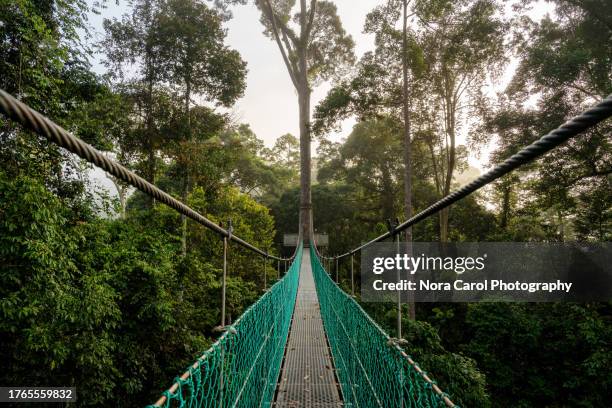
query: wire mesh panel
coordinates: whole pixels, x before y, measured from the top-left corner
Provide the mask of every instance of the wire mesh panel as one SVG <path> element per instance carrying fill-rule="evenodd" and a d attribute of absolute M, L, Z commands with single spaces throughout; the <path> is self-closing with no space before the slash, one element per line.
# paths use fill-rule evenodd
<path fill-rule="evenodd" d="M 287 274 L 268 291 L 239 318 L 196 362 L 189 367 L 184 375 L 175 379 L 175 385 L 162 394 L 165 398 L 150 406 L 203 408 L 250 407 L 270 406 L 273 401 L 296 297 L 302 252 L 300 247 Z"/>
<path fill-rule="evenodd" d="M 284 408 L 307 408 L 338 407 L 342 405 L 334 374 L 334 368 L 330 352 L 328 348 L 319 307 L 309 254 L 305 253 L 303 257 L 295 308 L 292 324 L 287 345 L 287 349 L 277 393 L 275 407 Z"/>
<path fill-rule="evenodd" d="M 313 248 L 311 248 L 311 261 L 324 325 L 332 351 L 338 377 L 340 382 L 345 405 L 355 407 L 441 407 L 452 406 L 451 402 L 414 362 L 411 358 L 392 342 L 388 335 L 369 317 L 359 304 L 335 284 L 322 266 Z"/>

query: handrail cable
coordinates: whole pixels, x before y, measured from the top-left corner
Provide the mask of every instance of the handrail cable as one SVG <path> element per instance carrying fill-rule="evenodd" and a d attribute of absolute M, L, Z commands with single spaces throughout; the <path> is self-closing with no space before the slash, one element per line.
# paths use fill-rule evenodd
<path fill-rule="evenodd" d="M 29 129 L 102 169 L 146 194 L 165 204 L 207 228 L 249 250 L 272 259 L 285 261 L 293 259 L 295 253 L 289 258 L 276 257 L 258 248 L 215 223 L 172 196 L 115 161 L 108 158 L 92 146 L 71 134 L 63 128 L 42 114 L 15 98 L 0 88 L 0 112 Z"/>
<path fill-rule="evenodd" d="M 521 150 L 468 184 L 451 193 L 399 225 L 393 230 L 379 236 L 346 253 L 325 259 L 340 259 L 353 254 L 375 243 L 396 235 L 413 225 L 435 214 L 497 179 L 509 173 L 519 167 L 532 161 L 572 138 L 612 116 L 612 93 L 593 107 L 567 121 L 562 125 Z"/>

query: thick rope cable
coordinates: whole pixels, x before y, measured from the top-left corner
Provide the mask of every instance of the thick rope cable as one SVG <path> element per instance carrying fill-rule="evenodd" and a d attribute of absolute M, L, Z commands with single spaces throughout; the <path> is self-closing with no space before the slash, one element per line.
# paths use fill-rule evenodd
<path fill-rule="evenodd" d="M 337 259 L 349 256 L 375 243 L 394 236 L 417 223 L 435 214 L 497 179 L 530 162 L 552 150 L 572 138 L 612 116 L 612 95 L 610 95 L 595 106 L 566 122 L 559 127 L 518 152 L 468 184 L 446 196 L 399 225 L 392 231 L 385 233 L 346 253 L 330 258 Z"/>
<path fill-rule="evenodd" d="M 0 112 L 29 129 L 102 169 L 146 194 L 165 204 L 221 236 L 233 241 L 247 249 L 266 257 L 277 260 L 289 260 L 293 258 L 284 258 L 273 256 L 231 233 L 178 200 L 122 165 L 108 158 L 93 147 L 73 135 L 40 113 L 21 102 L 0 88 Z"/>

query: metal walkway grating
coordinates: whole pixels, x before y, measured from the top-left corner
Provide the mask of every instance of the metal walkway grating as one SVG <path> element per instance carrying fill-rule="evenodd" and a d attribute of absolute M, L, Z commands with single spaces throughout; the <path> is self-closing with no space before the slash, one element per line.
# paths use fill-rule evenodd
<path fill-rule="evenodd" d="M 333 365 L 324 330 L 311 265 L 310 255 L 308 251 L 304 251 L 302 259 L 296 303 L 284 361 L 279 382 L 275 406 L 284 408 L 339 407 L 343 405 L 336 383 L 336 378 Z"/>

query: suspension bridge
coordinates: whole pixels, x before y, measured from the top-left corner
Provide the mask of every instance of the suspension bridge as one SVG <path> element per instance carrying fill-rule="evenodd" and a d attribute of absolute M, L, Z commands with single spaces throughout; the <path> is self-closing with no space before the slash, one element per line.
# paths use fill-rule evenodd
<path fill-rule="evenodd" d="M 276 257 L 232 234 L 231 224 L 226 230 L 69 133 L 50 120 L 0 89 L 0 111 L 9 118 L 95 165 L 222 236 L 224 244 L 223 258 L 225 283 L 228 249 L 231 243 L 238 244 L 263 258 L 264 271 L 270 261 L 290 263 L 284 275 L 232 324 L 226 325 L 224 307 L 219 329 L 222 333 L 218 340 L 182 373 L 151 407 L 351 407 L 457 407 L 451 399 L 402 347 L 400 342 L 389 337 L 382 328 L 373 321 L 354 298 L 353 256 L 373 243 L 397 237 L 404 230 L 447 207 L 520 166 L 530 162 L 608 118 L 612 115 L 612 95 L 534 142 L 470 183 L 448 195 L 399 225 L 394 226 L 386 233 L 346 253 L 330 258 L 322 258 L 310 237 L 300 237 L 295 253 L 289 258 Z M 351 294 L 345 293 L 331 277 L 323 262 L 330 261 L 337 261 L 351 257 Z M 222 296 L 224 306 L 226 288 L 223 283 Z"/>

